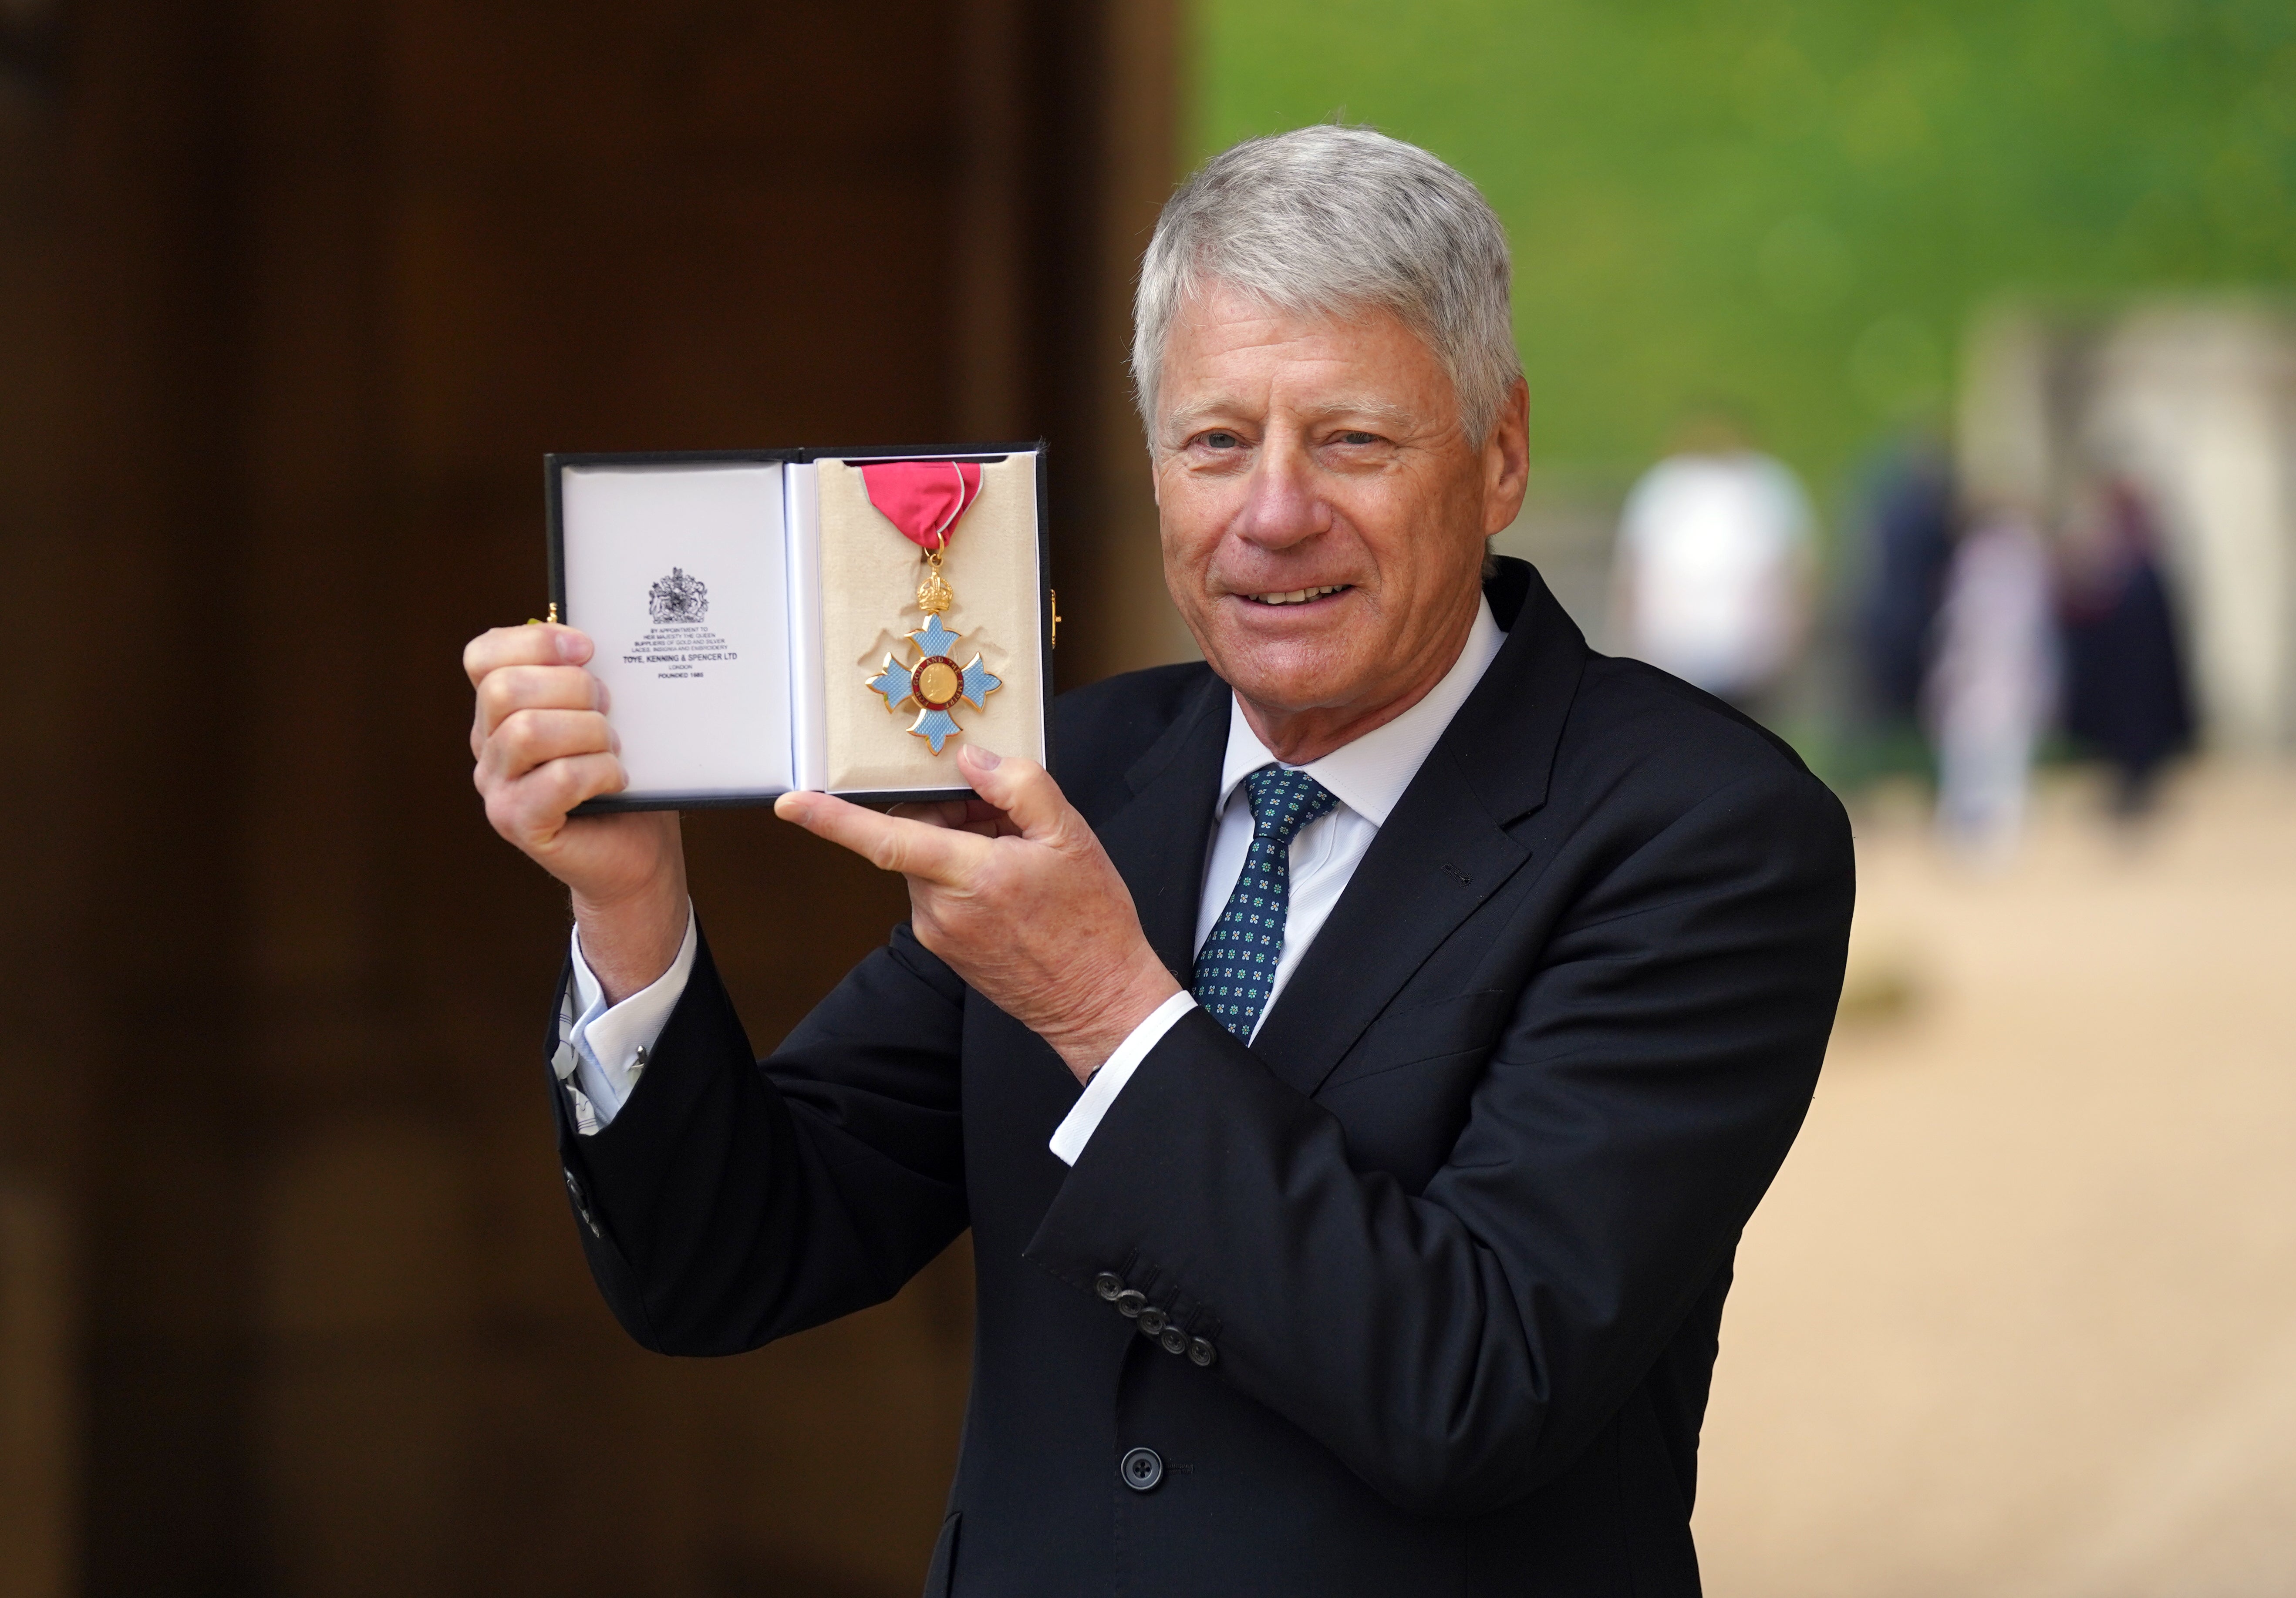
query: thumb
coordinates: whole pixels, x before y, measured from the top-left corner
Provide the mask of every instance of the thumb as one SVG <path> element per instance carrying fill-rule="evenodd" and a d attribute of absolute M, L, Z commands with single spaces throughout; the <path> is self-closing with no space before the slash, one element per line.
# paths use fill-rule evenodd
<path fill-rule="evenodd" d="M 969 742 L 960 747 L 959 768 L 981 799 L 1004 812 L 1026 840 L 1057 844 L 1066 834 L 1068 819 L 1074 814 L 1054 781 L 1042 766 L 1025 759 L 1001 757 L 983 747 Z"/>

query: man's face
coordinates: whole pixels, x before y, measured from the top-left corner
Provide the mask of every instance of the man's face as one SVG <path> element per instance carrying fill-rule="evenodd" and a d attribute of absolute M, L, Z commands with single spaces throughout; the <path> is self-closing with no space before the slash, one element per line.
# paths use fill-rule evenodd
<path fill-rule="evenodd" d="M 1210 663 L 1248 702 L 1267 715 L 1351 725 L 1404 698 L 1417 699 L 1447 669 L 1472 622 L 1485 535 L 1505 527 L 1519 507 L 1525 481 L 1521 391 L 1480 448 L 1464 431 L 1453 384 L 1431 349 L 1392 313 L 1375 309 L 1337 319 L 1283 313 L 1216 283 L 1177 316 L 1163 355 L 1155 433 L 1155 479 L 1167 585 Z"/>

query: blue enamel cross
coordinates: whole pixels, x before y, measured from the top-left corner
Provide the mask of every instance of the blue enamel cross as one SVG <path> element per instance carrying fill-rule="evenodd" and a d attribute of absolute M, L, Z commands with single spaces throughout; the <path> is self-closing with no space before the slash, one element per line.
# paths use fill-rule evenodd
<path fill-rule="evenodd" d="M 963 731 L 950 712 L 959 701 L 970 701 L 977 709 L 985 709 L 985 698 L 1003 685 L 1001 679 L 987 670 L 978 651 L 969 663 L 960 668 L 953 658 L 962 635 L 946 627 L 939 614 L 928 614 L 925 626 L 907 635 L 922 657 L 913 666 L 900 666 L 889 652 L 878 675 L 867 680 L 866 685 L 884 696 L 890 714 L 906 702 L 916 706 L 917 717 L 907 731 L 928 741 L 934 755 L 940 754 L 945 742 Z"/>

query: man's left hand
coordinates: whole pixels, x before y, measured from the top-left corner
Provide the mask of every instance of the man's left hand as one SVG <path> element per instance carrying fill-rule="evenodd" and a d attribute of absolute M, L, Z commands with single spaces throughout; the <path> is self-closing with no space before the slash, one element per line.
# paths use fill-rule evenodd
<path fill-rule="evenodd" d="M 917 938 L 984 996 L 1046 1040 L 1081 1082 L 1179 986 L 1148 945 L 1128 889 L 1090 828 L 1040 766 L 966 744 L 958 750 L 959 769 L 980 799 L 898 807 L 888 815 L 818 792 L 791 792 L 776 800 L 775 814 L 906 878 Z"/>

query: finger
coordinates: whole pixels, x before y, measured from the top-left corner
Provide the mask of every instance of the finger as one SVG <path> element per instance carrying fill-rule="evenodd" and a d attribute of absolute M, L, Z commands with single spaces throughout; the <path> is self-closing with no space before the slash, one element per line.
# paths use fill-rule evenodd
<path fill-rule="evenodd" d="M 1009 826 L 1004 811 L 976 796 L 970 796 L 964 799 L 941 801 L 914 801 L 891 806 L 890 815 L 985 832 L 983 835 L 996 835 L 1000 831 L 1017 834 L 1019 829 Z"/>
<path fill-rule="evenodd" d="M 823 793 L 792 791 L 775 800 L 775 814 L 827 840 L 847 848 L 882 869 L 952 887 L 964 886 L 979 863 L 987 843 L 969 832 L 878 813 Z"/>
<path fill-rule="evenodd" d="M 983 799 L 976 798 L 966 801 L 967 828 L 989 837 L 1020 837 L 1022 831 L 1004 811 Z"/>
<path fill-rule="evenodd" d="M 1060 843 L 1071 835 L 1076 813 L 1044 767 L 1025 759 L 1002 758 L 978 744 L 965 743 L 960 750 L 959 769 L 985 801 L 1005 814 L 1022 836 L 1036 841 Z"/>
<path fill-rule="evenodd" d="M 586 710 L 529 709 L 513 712 L 489 737 L 480 760 L 481 767 L 513 783 L 537 766 L 559 758 L 618 750 L 619 742 L 602 713 Z"/>
<path fill-rule="evenodd" d="M 892 806 L 888 813 L 897 818 L 916 821 L 925 824 L 951 828 L 962 826 L 972 818 L 968 814 L 969 807 L 978 801 L 962 800 L 943 801 L 913 801 Z"/>
<path fill-rule="evenodd" d="M 997 809 L 975 797 L 962 800 L 907 802 L 892 806 L 888 813 L 894 816 L 972 833 L 985 838 L 1020 835 L 1017 828 Z"/>
<path fill-rule="evenodd" d="M 504 837 L 525 848 L 546 848 L 564 826 L 570 812 L 588 799 L 621 791 L 627 784 L 627 774 L 617 756 L 596 753 L 556 759 L 511 783 L 501 783 L 487 795 L 488 820 Z"/>
<path fill-rule="evenodd" d="M 490 734 L 509 715 L 524 709 L 572 709 L 605 711 L 611 703 L 606 685 L 583 668 L 561 664 L 545 666 L 521 665 L 496 668 L 476 684 L 477 722 L 483 734 Z"/>
<path fill-rule="evenodd" d="M 495 627 L 470 641 L 463 652 L 463 666 L 474 687 L 490 672 L 512 665 L 578 665 L 591 659 L 594 647 L 587 635 L 576 629 L 556 624 L 531 624 L 521 627 Z"/>

